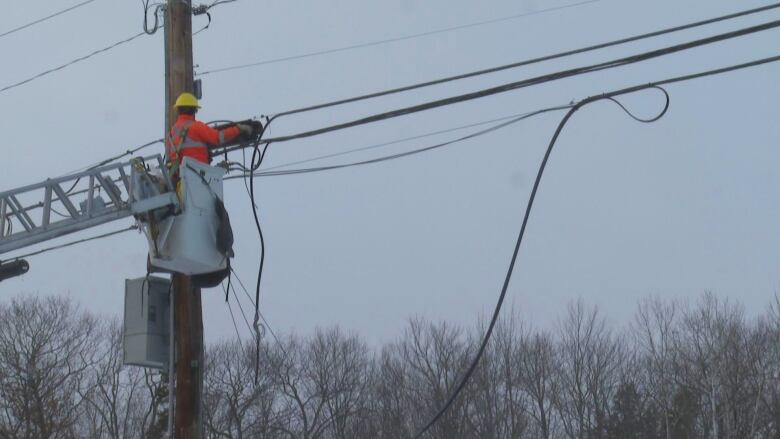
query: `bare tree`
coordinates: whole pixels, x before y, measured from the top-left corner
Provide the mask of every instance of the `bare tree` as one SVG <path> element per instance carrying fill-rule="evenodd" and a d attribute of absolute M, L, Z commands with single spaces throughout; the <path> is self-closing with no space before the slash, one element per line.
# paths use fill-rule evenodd
<path fill-rule="evenodd" d="M 279 359 L 272 367 L 276 387 L 280 394 L 280 418 L 286 423 L 278 428 L 291 437 L 310 439 L 330 437 L 344 438 L 359 437 L 368 426 L 363 424 L 369 405 L 365 404 L 370 388 L 370 360 L 367 347 L 356 335 L 345 335 L 338 327 L 327 331 L 318 330 L 312 338 L 304 341 L 291 336 L 283 347 L 276 349 L 275 358 Z"/>
<path fill-rule="evenodd" d="M 673 408 L 673 397 L 675 390 L 677 329 L 679 304 L 675 302 L 664 303 L 661 299 L 655 297 L 640 301 L 631 329 L 638 356 L 638 364 L 644 378 L 648 395 L 661 411 L 666 439 L 672 439 L 672 419 L 675 415 Z"/>
<path fill-rule="evenodd" d="M 330 424 L 328 429 L 330 437 L 347 439 L 363 437 L 369 427 L 363 423 L 368 418 L 370 407 L 369 402 L 372 371 L 367 345 L 355 334 L 346 335 L 337 327 L 326 331 L 317 330 L 308 345 L 310 363 L 317 366 L 311 370 L 312 374 L 311 378 L 317 386 L 318 393 L 322 396 L 325 402 L 326 411 Z"/>
<path fill-rule="evenodd" d="M 0 306 L 0 368 L 3 372 L 0 388 L 0 399 L 3 409 L 3 416 L 0 427 L 3 436 L 17 438 L 65 438 L 79 435 L 79 421 L 86 401 L 80 396 L 91 391 L 87 373 L 99 360 L 99 350 L 96 336 L 97 320 L 91 315 L 80 310 L 67 299 L 29 297 L 14 299 L 9 306 Z"/>
<path fill-rule="evenodd" d="M 384 346 L 379 357 L 373 387 L 374 419 L 377 439 L 388 439 L 411 436 L 415 427 L 420 424 L 408 402 L 409 397 L 410 377 L 409 366 L 399 354 L 397 346 Z"/>
<path fill-rule="evenodd" d="M 148 426 L 144 424 L 144 415 L 151 403 L 151 396 L 146 392 L 144 371 L 136 367 L 122 367 L 122 326 L 117 320 L 109 320 L 100 325 L 100 332 L 103 336 L 98 347 L 100 351 L 100 359 L 88 372 L 89 388 L 79 396 L 86 402 L 84 413 L 88 421 L 89 437 L 118 439 L 125 438 L 145 438 Z"/>
<path fill-rule="evenodd" d="M 522 355 L 522 327 L 516 313 L 509 313 L 499 320 L 484 354 L 461 398 L 465 401 L 466 405 L 469 437 L 485 437 L 520 438 L 524 436 L 528 427 L 529 421 L 526 411 L 527 398 L 521 386 L 522 379 L 521 370 L 518 366 L 518 360 Z M 481 325 L 471 332 L 469 345 L 478 346 L 482 341 L 486 328 Z"/>
<path fill-rule="evenodd" d="M 416 428 L 420 427 L 443 406 L 453 390 L 459 383 L 467 367 L 473 351 L 465 340 L 461 329 L 446 323 L 432 324 L 420 319 L 412 319 L 401 341 L 392 347 L 407 367 L 407 402 L 414 417 L 412 421 Z M 460 397 L 430 430 L 429 437 L 442 438 L 464 437 L 467 431 L 466 416 L 466 404 Z"/>
<path fill-rule="evenodd" d="M 535 438 L 550 439 L 557 436 L 557 425 L 554 418 L 553 402 L 558 390 L 557 371 L 559 367 L 557 363 L 558 359 L 555 346 L 555 342 L 551 334 L 545 332 L 525 333 L 522 339 L 522 347 L 517 355 L 516 367 L 520 370 L 521 387 L 529 398 L 529 411 L 534 421 Z"/>
<path fill-rule="evenodd" d="M 748 320 L 742 307 L 706 293 L 694 307 L 650 297 L 639 304 L 627 338 L 609 328 L 596 307 L 587 307 L 582 300 L 570 304 L 555 333 L 525 328 L 514 313 L 500 320 L 478 367 L 461 396 L 425 436 L 431 438 L 483 438 L 672 439 L 691 437 L 772 439 L 780 437 L 780 301 L 778 294 L 762 318 Z M 259 364 L 254 347 L 230 340 L 209 348 L 205 372 L 204 418 L 210 438 L 388 439 L 411 436 L 440 409 L 461 380 L 485 331 L 484 323 L 468 332 L 447 323 L 435 323 L 413 318 L 401 337 L 374 355 L 357 333 L 346 333 L 337 327 L 317 331 L 309 337 L 288 336 L 283 344 L 261 345 Z M 97 319 L 65 299 L 20 297 L 0 306 L 0 439 L 71 439 L 87 437 L 99 439 L 163 439 L 166 430 L 168 401 L 166 376 L 147 369 L 122 366 L 121 328 L 117 320 Z"/>
<path fill-rule="evenodd" d="M 755 366 L 763 361 L 760 357 L 761 346 L 749 346 L 751 337 L 746 326 L 743 309 L 726 301 L 720 301 L 713 293 L 704 293 L 696 307 L 685 311 L 681 324 L 678 368 L 679 378 L 683 384 L 698 394 L 703 403 L 699 406 L 698 429 L 702 436 L 715 438 L 745 436 L 749 434 L 753 408 L 760 381 Z"/>
<path fill-rule="evenodd" d="M 587 310 L 582 300 L 569 305 L 568 312 L 559 329 L 560 339 L 558 351 L 559 365 L 558 376 L 559 386 L 555 404 L 567 436 L 580 439 L 605 437 L 611 402 L 620 382 L 620 370 L 624 357 L 623 343 L 606 327 L 606 323 L 598 314 L 597 307 Z"/>
<path fill-rule="evenodd" d="M 260 364 L 256 365 L 256 344 L 242 344 L 238 341 L 230 341 L 216 344 L 208 350 L 206 357 L 206 365 L 204 381 L 204 415 L 207 432 L 215 438 L 224 438 L 239 439 L 261 437 L 274 437 L 274 412 L 275 390 L 270 376 L 266 346 L 261 344 Z M 259 367 L 258 379 L 255 383 L 255 366 Z"/>

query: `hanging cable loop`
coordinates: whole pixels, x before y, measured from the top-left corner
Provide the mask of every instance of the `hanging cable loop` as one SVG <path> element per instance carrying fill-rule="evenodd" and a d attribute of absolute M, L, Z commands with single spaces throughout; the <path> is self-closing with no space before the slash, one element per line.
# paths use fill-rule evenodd
<path fill-rule="evenodd" d="M 540 164 L 532 190 L 529 197 L 520 230 L 498 300 L 489 325 L 477 352 L 469 367 L 457 386 L 441 409 L 414 435 L 414 439 L 419 439 L 445 414 L 465 387 L 476 369 L 488 345 L 505 299 L 531 212 L 543 174 L 553 149 L 563 129 L 573 115 L 580 109 L 590 104 L 603 100 L 609 100 L 620 106 L 629 116 L 642 123 L 648 123 L 656 121 L 665 115 L 669 107 L 670 101 L 668 93 L 661 86 L 650 84 L 646 85 L 617 91 L 587 98 L 580 101 L 570 108 L 557 127 Z M 653 88 L 660 89 L 664 94 L 666 101 L 663 108 L 656 117 L 649 119 L 640 119 L 636 117 L 621 104 L 614 97 Z"/>

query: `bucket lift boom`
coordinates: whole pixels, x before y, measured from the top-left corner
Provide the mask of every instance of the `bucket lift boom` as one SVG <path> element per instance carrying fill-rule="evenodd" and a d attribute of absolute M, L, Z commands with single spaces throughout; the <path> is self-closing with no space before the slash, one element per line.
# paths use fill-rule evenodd
<path fill-rule="evenodd" d="M 178 209 L 179 203 L 161 155 L 154 155 L 125 162 L 108 165 L 14 189 L 0 192 L 0 256 L 6 253 L 111 222 L 133 216 L 140 217 L 149 212 L 163 208 Z M 163 190 L 141 199 L 138 195 L 137 185 L 146 178 L 151 178 L 150 172 L 157 172 L 156 179 L 164 186 Z"/>

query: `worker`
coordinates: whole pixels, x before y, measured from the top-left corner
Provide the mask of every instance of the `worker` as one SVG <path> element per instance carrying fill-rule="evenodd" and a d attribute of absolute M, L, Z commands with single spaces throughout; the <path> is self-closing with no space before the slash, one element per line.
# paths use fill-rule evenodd
<path fill-rule="evenodd" d="M 255 133 L 255 127 L 249 124 L 238 124 L 222 129 L 215 129 L 195 119 L 195 115 L 200 107 L 197 99 L 193 94 L 185 92 L 179 95 L 174 106 L 177 110 L 178 117 L 165 140 L 167 160 L 171 165 L 171 169 L 174 175 L 178 174 L 178 167 L 184 157 L 189 157 L 202 163 L 209 164 L 211 160 L 209 149 L 222 146 L 240 137 L 247 140 L 253 137 Z"/>
<path fill-rule="evenodd" d="M 237 124 L 221 129 L 212 128 L 204 123 L 196 120 L 195 115 L 200 107 L 197 99 L 193 94 L 185 92 L 179 95 L 174 105 L 178 113 L 178 117 L 170 130 L 165 142 L 167 160 L 179 199 L 183 198 L 181 181 L 179 181 L 179 168 L 184 157 L 188 157 L 205 164 L 210 164 L 211 160 L 209 149 L 225 145 L 235 140 L 251 140 L 261 127 L 257 125 L 242 123 Z M 215 195 L 215 210 L 217 223 L 216 238 L 217 250 L 224 255 L 228 263 L 227 268 L 217 272 L 193 276 L 193 281 L 196 285 L 210 287 L 218 285 L 229 273 L 229 258 L 233 257 L 233 233 L 228 214 L 221 199 Z"/>

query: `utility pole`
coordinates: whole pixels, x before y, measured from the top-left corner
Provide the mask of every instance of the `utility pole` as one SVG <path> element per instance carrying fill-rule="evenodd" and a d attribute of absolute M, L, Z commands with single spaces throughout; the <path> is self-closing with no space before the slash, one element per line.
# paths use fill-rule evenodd
<path fill-rule="evenodd" d="M 182 274 L 174 274 L 172 279 L 174 324 L 175 373 L 175 395 L 168 395 L 174 402 L 174 439 L 201 439 L 203 435 L 201 409 L 203 373 L 203 333 L 201 292 L 199 288 L 194 287 L 190 277 Z M 166 111 L 166 135 L 177 116 L 172 104 L 181 92 L 193 92 L 192 10 L 191 0 L 167 0 L 165 27 Z"/>

